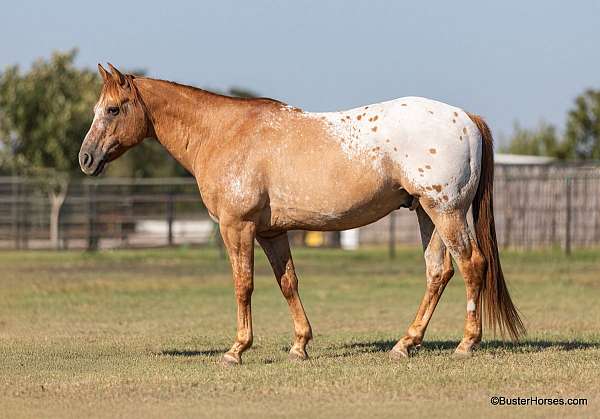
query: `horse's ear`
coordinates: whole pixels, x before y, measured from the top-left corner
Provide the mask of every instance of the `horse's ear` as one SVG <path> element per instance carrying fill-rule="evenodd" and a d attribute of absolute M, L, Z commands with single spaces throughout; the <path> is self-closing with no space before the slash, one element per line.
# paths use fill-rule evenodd
<path fill-rule="evenodd" d="M 106 82 L 109 78 L 110 76 L 108 72 L 104 69 L 100 63 L 98 65 L 98 70 L 104 82 Z"/>
<path fill-rule="evenodd" d="M 110 63 L 108 63 L 108 65 L 111 71 L 111 74 L 115 82 L 120 86 L 124 87 L 126 83 L 126 79 L 124 75 Z"/>

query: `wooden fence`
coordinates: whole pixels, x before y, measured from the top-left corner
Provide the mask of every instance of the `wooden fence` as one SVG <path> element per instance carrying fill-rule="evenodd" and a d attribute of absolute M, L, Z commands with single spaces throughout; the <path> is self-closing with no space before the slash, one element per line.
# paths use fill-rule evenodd
<path fill-rule="evenodd" d="M 184 244 L 219 244 L 216 230 L 201 202 L 194 179 L 88 179 L 71 182 L 59 219 L 59 242 L 54 244 L 49 240 L 50 220 L 50 199 L 39 187 L 39 182 L 24 178 L 0 177 L 0 248 L 52 248 L 143 247 Z M 569 252 L 571 248 L 600 246 L 600 167 L 596 165 L 497 165 L 494 196 L 497 236 L 502 247 L 526 249 L 554 246 L 563 248 Z M 373 224 L 361 228 L 359 234 L 361 244 L 393 244 L 420 245 L 420 237 L 415 213 L 402 209 L 395 212 Z"/>

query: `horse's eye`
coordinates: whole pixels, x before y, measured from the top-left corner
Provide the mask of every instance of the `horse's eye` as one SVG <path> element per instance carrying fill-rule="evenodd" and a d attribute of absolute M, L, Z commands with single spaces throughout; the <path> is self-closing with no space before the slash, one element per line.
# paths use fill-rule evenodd
<path fill-rule="evenodd" d="M 110 116 L 115 116 L 119 114 L 119 107 L 108 107 L 107 110 L 108 114 L 112 115 Z"/>

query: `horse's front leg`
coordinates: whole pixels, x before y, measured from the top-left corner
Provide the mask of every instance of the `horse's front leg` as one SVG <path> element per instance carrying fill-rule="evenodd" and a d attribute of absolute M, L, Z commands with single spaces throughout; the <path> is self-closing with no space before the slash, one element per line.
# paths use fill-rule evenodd
<path fill-rule="evenodd" d="M 255 226 L 254 222 L 245 222 L 239 221 L 225 222 L 221 221 L 220 229 L 225 246 L 228 252 L 232 268 L 237 304 L 237 332 L 236 339 L 230 350 L 223 356 L 224 364 L 231 365 L 241 364 L 241 354 L 252 345 L 253 338 L 251 308 L 251 297 L 253 290 L 254 253 Z"/>
<path fill-rule="evenodd" d="M 256 237 L 262 247 L 270 262 L 280 289 L 288 303 L 294 325 L 295 337 L 293 345 L 289 353 L 290 360 L 305 360 L 309 358 L 306 352 L 306 345 L 312 337 L 312 330 L 301 301 L 298 291 L 298 279 L 296 275 L 289 245 L 287 233 L 282 233 L 274 237 Z"/>

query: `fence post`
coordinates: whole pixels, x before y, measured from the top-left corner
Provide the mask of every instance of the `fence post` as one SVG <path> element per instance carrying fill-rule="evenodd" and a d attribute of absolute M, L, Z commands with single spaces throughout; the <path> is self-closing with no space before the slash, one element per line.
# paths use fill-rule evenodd
<path fill-rule="evenodd" d="M 513 198 L 511 189 L 511 185 L 512 185 L 510 176 L 506 176 L 505 183 L 505 194 L 508 198 L 505 203 L 505 209 L 504 232 L 504 240 L 503 247 L 507 249 L 511 244 L 511 239 L 512 223 L 513 213 L 512 204 Z"/>
<path fill-rule="evenodd" d="M 168 230 L 168 245 L 171 246 L 173 245 L 173 224 L 175 215 L 174 198 L 174 193 L 171 189 L 167 195 L 167 199 L 166 206 L 167 206 L 166 211 Z"/>
<path fill-rule="evenodd" d="M 11 216 L 12 220 L 12 228 L 15 241 L 15 248 L 20 250 L 20 244 L 21 240 L 20 235 L 20 226 L 19 205 L 20 195 L 19 184 L 16 177 L 14 175 L 11 179 L 12 195 L 12 212 Z"/>
<path fill-rule="evenodd" d="M 571 177 L 567 177 L 565 186 L 566 202 L 566 214 L 565 237 L 565 253 L 569 256 L 571 253 L 571 230 L 572 208 L 572 196 L 571 198 L 572 190 L 572 181 Z"/>
<path fill-rule="evenodd" d="M 98 248 L 97 223 L 97 214 L 96 191 L 96 184 L 87 184 L 88 202 L 88 238 L 87 251 L 96 251 Z"/>
<path fill-rule="evenodd" d="M 389 255 L 390 259 L 394 259 L 396 255 L 396 228 L 395 211 L 392 211 L 389 216 L 390 220 L 389 225 Z"/>
<path fill-rule="evenodd" d="M 21 249 L 28 249 L 30 228 L 31 223 L 30 206 L 31 204 L 30 199 L 32 195 L 27 189 L 28 185 L 26 182 L 23 186 L 22 195 L 23 199 L 22 214 L 22 222 L 21 226 L 22 230 L 21 243 Z"/>

